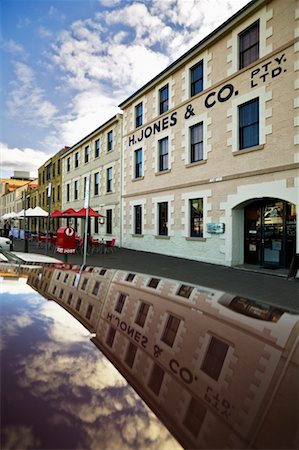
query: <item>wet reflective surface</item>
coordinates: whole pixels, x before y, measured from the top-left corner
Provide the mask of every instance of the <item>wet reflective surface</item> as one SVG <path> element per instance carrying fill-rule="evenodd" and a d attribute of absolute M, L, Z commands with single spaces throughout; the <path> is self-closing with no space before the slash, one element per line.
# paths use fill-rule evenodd
<path fill-rule="evenodd" d="M 59 305 L 52 301 L 48 301 L 28 286 L 25 279 L 4 279 L 0 280 L 1 345 L 1 449 L 130 449 L 180 449 L 181 447 L 102 353 L 91 342 L 89 332 Z"/>

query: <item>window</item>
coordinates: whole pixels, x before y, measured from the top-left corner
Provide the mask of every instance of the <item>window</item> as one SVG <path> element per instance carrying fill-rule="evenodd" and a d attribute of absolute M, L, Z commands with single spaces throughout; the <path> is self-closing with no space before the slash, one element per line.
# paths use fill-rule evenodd
<path fill-rule="evenodd" d="M 243 149 L 258 145 L 259 143 L 259 99 L 257 98 L 238 106 L 239 114 L 239 149 Z"/>
<path fill-rule="evenodd" d="M 84 159 L 85 163 L 88 163 L 89 162 L 90 152 L 90 147 L 88 146 L 85 147 L 84 155 Z"/>
<path fill-rule="evenodd" d="M 126 295 L 124 294 L 120 294 L 117 302 L 115 307 L 115 311 L 119 313 L 121 313 L 123 309 L 126 298 Z"/>
<path fill-rule="evenodd" d="M 69 275 L 70 274 L 65 274 L 63 282 L 66 283 L 68 279 Z"/>
<path fill-rule="evenodd" d="M 112 171 L 112 167 L 111 167 L 107 169 L 107 192 L 112 192 L 112 178 L 113 176 Z"/>
<path fill-rule="evenodd" d="M 96 158 L 100 156 L 100 139 L 97 139 L 95 142 L 95 147 L 94 149 L 95 153 L 94 152 L 95 158 Z"/>
<path fill-rule="evenodd" d="M 46 172 L 46 178 L 48 182 L 51 178 L 51 165 L 49 165 L 48 167 L 47 165 Z"/>
<path fill-rule="evenodd" d="M 255 61 L 259 59 L 259 21 L 258 21 L 239 34 L 239 70 L 249 65 Z"/>
<path fill-rule="evenodd" d="M 92 312 L 93 308 L 93 306 L 89 304 L 87 310 L 86 314 L 86 318 L 88 321 L 91 317 Z"/>
<path fill-rule="evenodd" d="M 78 200 L 78 180 L 75 180 L 74 183 L 74 200 Z"/>
<path fill-rule="evenodd" d="M 112 234 L 112 209 L 108 209 L 110 210 L 106 210 L 106 234 Z"/>
<path fill-rule="evenodd" d="M 140 305 L 137 315 L 136 320 L 135 318 L 135 323 L 142 327 L 144 326 L 145 322 L 149 309 L 149 305 L 146 303 L 142 302 Z"/>
<path fill-rule="evenodd" d="M 167 137 L 158 141 L 159 143 L 159 171 L 169 170 L 168 169 L 168 137 Z"/>
<path fill-rule="evenodd" d="M 78 298 L 75 309 L 78 311 L 79 311 L 81 306 L 82 300 L 81 298 Z"/>
<path fill-rule="evenodd" d="M 148 288 L 149 287 L 156 289 L 160 281 L 160 279 L 155 278 L 151 278 L 151 279 L 148 284 Z"/>
<path fill-rule="evenodd" d="M 53 163 L 52 170 L 53 179 L 55 176 L 55 163 Z"/>
<path fill-rule="evenodd" d="M 163 113 L 168 111 L 169 107 L 169 89 L 168 84 L 159 90 L 159 110 L 160 114 L 164 114 Z"/>
<path fill-rule="evenodd" d="M 194 162 L 203 160 L 203 124 L 202 122 L 190 127 L 190 146 L 191 144 L 190 153 L 190 162 L 192 163 Z"/>
<path fill-rule="evenodd" d="M 70 200 L 70 184 L 67 184 L 66 187 L 67 192 L 66 195 L 67 202 L 71 201 Z"/>
<path fill-rule="evenodd" d="M 177 293 L 177 295 L 187 298 L 189 298 L 193 290 L 193 287 L 186 285 L 181 285 Z"/>
<path fill-rule="evenodd" d="M 164 376 L 164 371 L 159 365 L 155 364 L 154 364 L 149 381 L 148 386 L 152 391 L 152 392 L 158 396 L 160 391 Z"/>
<path fill-rule="evenodd" d="M 137 350 L 137 347 L 132 343 L 130 343 L 127 349 L 127 350 L 124 361 L 131 369 L 133 366 Z"/>
<path fill-rule="evenodd" d="M 100 275 L 104 276 L 106 274 L 107 270 L 105 269 L 101 269 L 100 274 Z"/>
<path fill-rule="evenodd" d="M 135 277 L 135 274 L 133 273 L 129 273 L 126 278 L 126 281 L 131 282 L 132 282 Z"/>
<path fill-rule="evenodd" d="M 139 178 L 142 177 L 142 149 L 139 149 L 134 152 L 135 158 L 135 178 Z"/>
<path fill-rule="evenodd" d="M 78 168 L 79 166 L 79 152 L 76 152 L 75 155 L 75 168 Z"/>
<path fill-rule="evenodd" d="M 81 289 L 84 290 L 86 289 L 88 283 L 88 279 L 86 278 L 84 278 L 81 286 Z"/>
<path fill-rule="evenodd" d="M 168 202 L 160 202 L 162 203 L 158 203 L 158 232 L 160 236 L 168 236 Z"/>
<path fill-rule="evenodd" d="M 191 89 L 191 96 L 194 96 L 199 93 L 203 90 L 203 61 L 201 61 L 190 69 Z"/>
<path fill-rule="evenodd" d="M 67 159 L 67 172 L 70 172 L 71 162 L 71 160 L 69 156 Z"/>
<path fill-rule="evenodd" d="M 83 198 L 84 200 L 86 196 L 87 182 L 87 177 L 84 177 L 84 185 L 83 194 Z"/>
<path fill-rule="evenodd" d="M 180 323 L 180 319 L 177 318 L 171 315 L 169 315 L 163 334 L 161 340 L 171 347 L 173 345 L 177 332 Z"/>
<path fill-rule="evenodd" d="M 57 162 L 57 174 L 60 175 L 60 158 Z"/>
<path fill-rule="evenodd" d="M 99 290 L 100 284 L 100 282 L 98 281 L 96 281 L 94 286 L 92 292 L 93 295 L 97 295 Z"/>
<path fill-rule="evenodd" d="M 116 330 L 112 327 L 110 327 L 108 333 L 106 340 L 107 345 L 111 347 L 112 347 L 114 340 L 116 332 Z"/>
<path fill-rule="evenodd" d="M 56 187 L 52 186 L 52 201 L 54 204 L 55 200 L 55 188 Z"/>
<path fill-rule="evenodd" d="M 70 305 L 72 300 L 73 295 L 72 294 L 71 292 L 68 297 L 67 304 Z"/>
<path fill-rule="evenodd" d="M 192 398 L 190 402 L 189 406 L 184 419 L 183 421 L 183 425 L 196 437 L 198 436 L 200 429 L 201 426 L 204 420 L 206 413 L 206 409 L 201 405 L 197 399 L 193 398 Z"/>
<path fill-rule="evenodd" d="M 94 174 L 94 195 L 99 195 L 99 172 L 98 172 Z"/>
<path fill-rule="evenodd" d="M 136 128 L 142 125 L 143 121 L 143 107 L 142 102 L 135 106 L 135 124 Z"/>
<path fill-rule="evenodd" d="M 215 337 L 211 337 L 209 345 L 204 361 L 202 365 L 201 370 L 208 374 L 211 377 L 217 381 L 219 377 L 226 355 L 229 347 L 229 345 Z"/>
<path fill-rule="evenodd" d="M 54 286 L 53 289 L 52 294 L 54 295 L 56 291 L 56 286 Z"/>
<path fill-rule="evenodd" d="M 135 205 L 134 208 L 134 234 L 141 235 L 142 233 L 142 206 L 140 205 Z"/>
<path fill-rule="evenodd" d="M 107 139 L 107 150 L 108 152 L 112 150 L 113 148 L 113 132 L 112 130 L 108 132 Z"/>
<path fill-rule="evenodd" d="M 193 237 L 203 237 L 203 200 L 202 198 L 199 198 L 195 199 L 191 199 L 190 202 L 190 236 Z"/>
<path fill-rule="evenodd" d="M 94 217 L 94 233 L 97 234 L 99 233 L 99 219 L 98 217 Z M 97 210 L 96 212 L 98 212 Z"/>
<path fill-rule="evenodd" d="M 57 188 L 57 201 L 60 201 L 60 185 L 58 185 Z"/>

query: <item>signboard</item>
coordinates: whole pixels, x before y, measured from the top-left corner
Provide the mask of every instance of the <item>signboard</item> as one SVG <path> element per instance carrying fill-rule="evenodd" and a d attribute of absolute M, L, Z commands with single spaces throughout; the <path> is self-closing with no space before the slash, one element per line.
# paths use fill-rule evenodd
<path fill-rule="evenodd" d="M 225 224 L 223 223 L 208 223 L 207 226 L 207 232 L 213 234 L 220 234 L 224 233 L 225 229 Z"/>

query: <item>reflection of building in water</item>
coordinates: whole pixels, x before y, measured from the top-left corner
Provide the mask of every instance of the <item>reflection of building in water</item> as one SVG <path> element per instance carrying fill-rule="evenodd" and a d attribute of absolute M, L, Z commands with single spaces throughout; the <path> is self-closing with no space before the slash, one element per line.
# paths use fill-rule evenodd
<path fill-rule="evenodd" d="M 101 268 L 88 268 L 79 276 L 76 271 L 68 271 L 57 269 L 45 269 L 42 278 L 36 270 L 29 278 L 29 283 L 49 298 L 56 300 L 91 331 L 96 333 L 93 341 L 125 377 L 143 399 L 185 448 L 297 448 L 296 440 L 298 409 L 296 398 L 298 394 L 298 317 L 281 310 L 200 286 L 188 285 L 178 281 Z"/>

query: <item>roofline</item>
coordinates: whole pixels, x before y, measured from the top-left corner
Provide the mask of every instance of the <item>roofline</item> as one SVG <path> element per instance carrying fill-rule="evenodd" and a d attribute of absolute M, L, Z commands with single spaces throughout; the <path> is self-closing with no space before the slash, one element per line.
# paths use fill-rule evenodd
<path fill-rule="evenodd" d="M 122 116 L 122 113 L 117 113 L 116 115 L 109 119 L 103 124 L 93 131 L 79 141 L 68 149 L 65 154 L 62 155 L 61 158 L 62 159 L 68 155 L 86 140 L 92 136 L 92 135 L 97 133 L 98 132 L 102 129 L 106 128 L 108 124 L 112 123 L 118 120 L 119 116 Z"/>
<path fill-rule="evenodd" d="M 191 59 L 191 54 L 200 49 L 203 50 L 204 46 L 210 43 L 209 41 L 213 40 L 220 37 L 229 30 L 230 26 L 235 20 L 253 7 L 253 11 L 261 5 L 261 4 L 270 2 L 267 0 L 251 0 L 248 4 L 244 6 L 218 27 L 205 37 L 198 43 L 181 56 L 162 71 L 148 82 L 140 88 L 133 94 L 118 105 L 121 109 L 132 101 L 134 97 L 138 97 L 142 92 L 147 90 L 153 83 L 164 77 L 167 73 L 172 71 L 175 67 L 181 64 L 190 57 Z"/>

